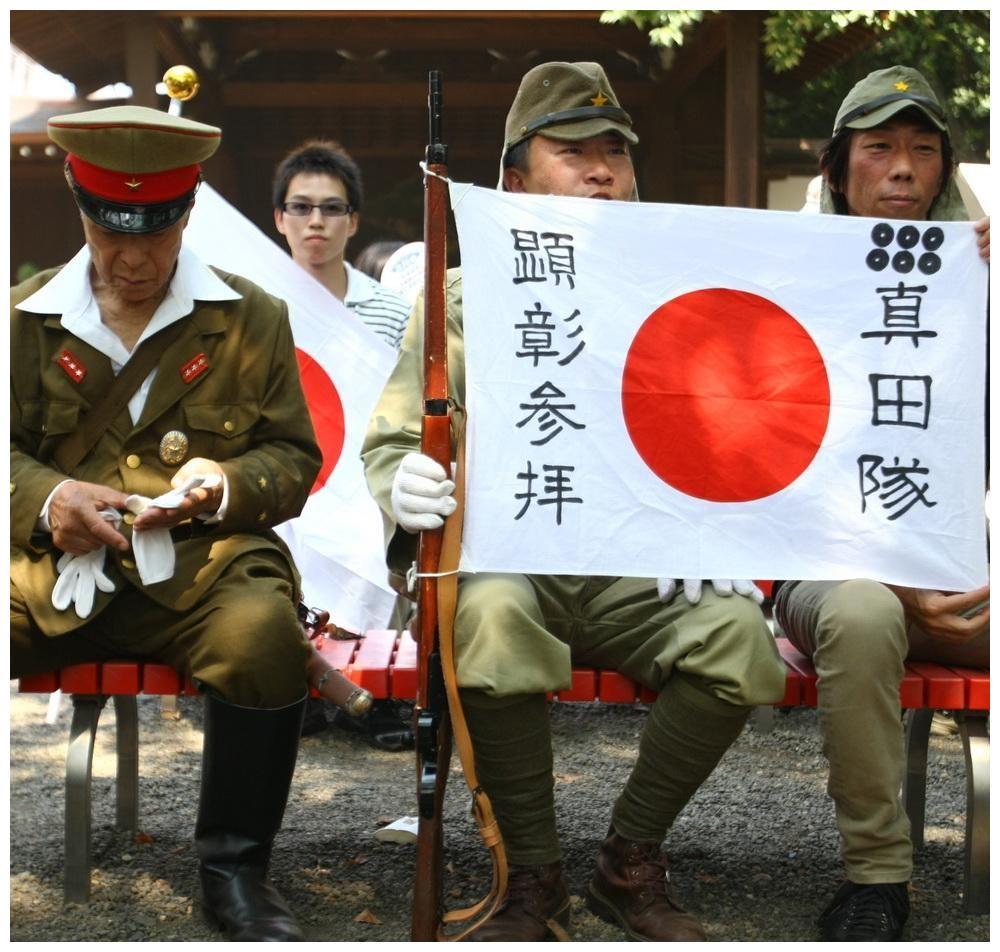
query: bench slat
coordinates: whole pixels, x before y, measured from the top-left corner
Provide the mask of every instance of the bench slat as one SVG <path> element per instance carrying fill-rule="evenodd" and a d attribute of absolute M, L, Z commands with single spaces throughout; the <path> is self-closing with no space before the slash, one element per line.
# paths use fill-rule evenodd
<path fill-rule="evenodd" d="M 105 695 L 135 695 L 139 693 L 142 685 L 142 664 L 131 662 L 108 662 L 101 665 L 100 679 L 101 693 Z"/>
<path fill-rule="evenodd" d="M 84 663 L 65 667 L 60 671 L 59 684 L 61 690 L 65 693 L 96 694 L 100 693 L 100 671 L 101 665 L 97 663 Z"/>
<path fill-rule="evenodd" d="M 990 707 L 990 681 L 989 672 L 981 669 L 955 666 L 949 666 L 952 672 L 962 678 L 965 683 L 965 700 L 964 709 L 989 711 Z"/>
<path fill-rule="evenodd" d="M 812 660 L 801 653 L 786 638 L 777 638 L 776 643 L 780 654 L 788 667 L 798 675 L 800 681 L 801 701 L 806 706 L 815 707 L 817 703 L 816 672 Z"/>
<path fill-rule="evenodd" d="M 408 630 L 404 630 L 400 635 L 390 675 L 391 696 L 402 699 L 407 699 L 416 697 L 417 679 L 417 661 L 418 657 L 417 644 Z"/>
<path fill-rule="evenodd" d="M 396 642 L 396 632 L 392 630 L 375 630 L 366 632 L 359 646 L 353 662 L 351 678 L 358 684 L 371 692 L 375 698 L 385 698 L 389 696 L 389 684 L 388 671 Z"/>
<path fill-rule="evenodd" d="M 923 679 L 925 687 L 924 706 L 936 709 L 963 709 L 965 704 L 965 683 L 962 678 L 943 666 L 927 662 L 907 662 L 906 668 Z"/>

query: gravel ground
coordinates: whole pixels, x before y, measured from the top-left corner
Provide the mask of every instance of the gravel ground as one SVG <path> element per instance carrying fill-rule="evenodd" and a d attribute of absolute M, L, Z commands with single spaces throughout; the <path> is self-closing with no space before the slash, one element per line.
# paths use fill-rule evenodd
<path fill-rule="evenodd" d="M 100 729 L 94 769 L 93 892 L 88 906 L 62 906 L 62 797 L 69 703 L 55 726 L 44 724 L 45 696 L 19 695 L 12 684 L 10 702 L 11 783 L 10 938 L 14 941 L 106 940 L 205 941 L 218 938 L 200 919 L 192 832 L 197 801 L 201 740 L 201 707 L 197 699 L 181 698 L 181 720 L 162 719 L 157 699 L 141 699 L 140 837 L 113 830 L 113 716 Z M 841 879 L 841 864 L 814 710 L 778 713 L 774 730 L 763 734 L 750 725 L 676 823 L 667 841 L 676 893 L 716 940 L 813 940 L 815 918 Z M 379 843 L 371 835 L 378 824 L 414 811 L 412 755 L 375 751 L 362 737 L 331 729 L 303 740 L 292 795 L 273 861 L 273 874 L 312 940 L 397 941 L 408 939 L 413 846 Z M 610 807 L 630 769 L 643 719 L 642 710 L 626 706 L 563 704 L 553 708 L 558 805 L 567 879 L 573 898 L 572 935 L 578 941 L 621 941 L 624 934 L 590 914 L 582 901 L 595 851 L 607 825 Z M 932 738 L 925 847 L 917 856 L 908 938 L 929 941 L 989 941 L 989 918 L 964 916 L 961 907 L 965 791 L 963 753 L 958 738 Z M 454 762 L 447 811 L 448 904 L 457 905 L 478 899 L 488 884 L 488 863 L 468 816 L 466 789 Z"/>

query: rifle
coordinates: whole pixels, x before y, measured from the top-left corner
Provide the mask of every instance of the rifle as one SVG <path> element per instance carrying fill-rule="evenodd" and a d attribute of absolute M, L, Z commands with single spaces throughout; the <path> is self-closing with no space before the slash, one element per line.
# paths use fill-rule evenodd
<path fill-rule="evenodd" d="M 411 934 L 412 941 L 459 940 L 488 920 L 500 905 L 507 887 L 507 866 L 500 831 L 487 795 L 477 779 L 470 737 L 459 697 L 454 658 L 454 618 L 457 601 L 457 571 L 464 496 L 463 442 L 459 434 L 457 450 L 456 497 L 459 506 L 442 529 L 421 532 L 418 550 L 418 679 L 415 711 L 418 785 L 418 829 Z M 426 154 L 425 185 L 425 277 L 424 398 L 421 450 L 449 472 L 452 454 L 452 432 L 447 373 L 447 321 L 446 308 L 447 150 L 440 140 L 441 104 L 440 73 L 432 71 L 429 78 L 430 139 Z M 453 735 L 473 800 L 472 811 L 485 846 L 490 850 L 494 878 L 489 893 L 478 903 L 464 910 L 443 911 L 443 806 Z M 445 935 L 443 925 L 457 923 L 460 931 Z M 449 571 L 438 577 L 443 554 Z"/>
<path fill-rule="evenodd" d="M 443 803 L 452 746 L 451 729 L 438 640 L 437 579 L 432 575 L 438 571 L 444 529 L 421 532 L 418 545 L 418 673 L 415 708 L 418 797 L 418 827 L 411 932 L 412 941 L 434 941 L 442 914 L 443 868 Z M 448 392 L 446 307 L 445 292 L 447 217 L 447 147 L 441 141 L 441 114 L 442 102 L 440 72 L 429 72 L 429 141 L 425 152 L 424 207 L 425 278 L 424 289 L 424 409 L 422 423 L 421 451 L 450 472 L 452 455 Z"/>

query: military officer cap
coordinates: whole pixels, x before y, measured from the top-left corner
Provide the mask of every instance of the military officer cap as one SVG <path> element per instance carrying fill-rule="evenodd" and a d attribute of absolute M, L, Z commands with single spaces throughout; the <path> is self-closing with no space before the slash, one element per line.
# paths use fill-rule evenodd
<path fill-rule="evenodd" d="M 638 138 L 632 130 L 632 119 L 620 105 L 602 66 L 592 62 L 548 62 L 533 68 L 523 77 L 507 117 L 505 127 L 504 152 L 538 132 L 558 140 L 579 140 L 610 132 L 616 133 L 632 144 L 638 143 Z"/>
<path fill-rule="evenodd" d="M 48 122 L 49 138 L 68 152 L 64 171 L 80 210 L 99 226 L 117 232 L 143 234 L 161 231 L 179 220 L 192 202 L 199 183 L 202 162 L 215 152 L 221 141 L 221 129 L 146 107 L 120 106 L 50 118 Z"/>
<path fill-rule="evenodd" d="M 853 87 L 841 105 L 836 117 L 833 131 L 835 135 L 845 128 L 858 129 L 867 129 L 875 127 L 887 121 L 902 110 L 915 107 L 921 111 L 937 129 L 947 135 L 948 129 L 945 113 L 931 86 L 920 72 L 910 67 L 898 65 L 872 72 Z"/>

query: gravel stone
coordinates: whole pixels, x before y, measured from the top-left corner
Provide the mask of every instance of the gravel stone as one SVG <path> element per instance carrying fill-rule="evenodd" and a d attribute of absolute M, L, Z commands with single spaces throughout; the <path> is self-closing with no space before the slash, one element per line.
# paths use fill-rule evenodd
<path fill-rule="evenodd" d="M 63 785 L 70 707 L 66 699 L 57 724 L 45 725 L 46 696 L 18 694 L 13 682 L 10 691 L 10 940 L 15 941 L 219 941 L 200 915 L 193 834 L 200 767 L 202 708 L 198 698 L 180 698 L 180 720 L 162 718 L 158 698 L 140 698 L 140 836 L 114 831 L 114 733 L 111 706 L 103 715 L 94 760 L 92 899 L 85 905 L 63 906 Z M 760 733 L 751 723 L 676 822 L 666 842 L 677 900 L 700 918 L 713 941 L 806 941 L 816 939 L 815 920 L 844 876 L 814 710 L 778 712 L 772 732 Z M 303 739 L 285 823 L 274 848 L 272 875 L 312 941 L 407 941 L 414 847 L 375 841 L 373 834 L 382 820 L 416 813 L 412 754 L 377 751 L 362 737 L 332 728 Z M 623 942 L 623 932 L 588 912 L 584 899 L 595 853 L 607 828 L 611 807 L 631 769 L 645 711 L 626 705 L 556 704 L 553 708 L 557 808 L 572 910 L 570 933 L 579 942 Z M 907 939 L 926 941 L 989 941 L 989 918 L 962 914 L 965 767 L 960 739 L 931 737 L 925 846 L 916 856 Z M 446 896 L 451 906 L 476 901 L 489 886 L 490 866 L 468 813 L 469 799 L 456 758 L 453 762 L 446 805 Z"/>

